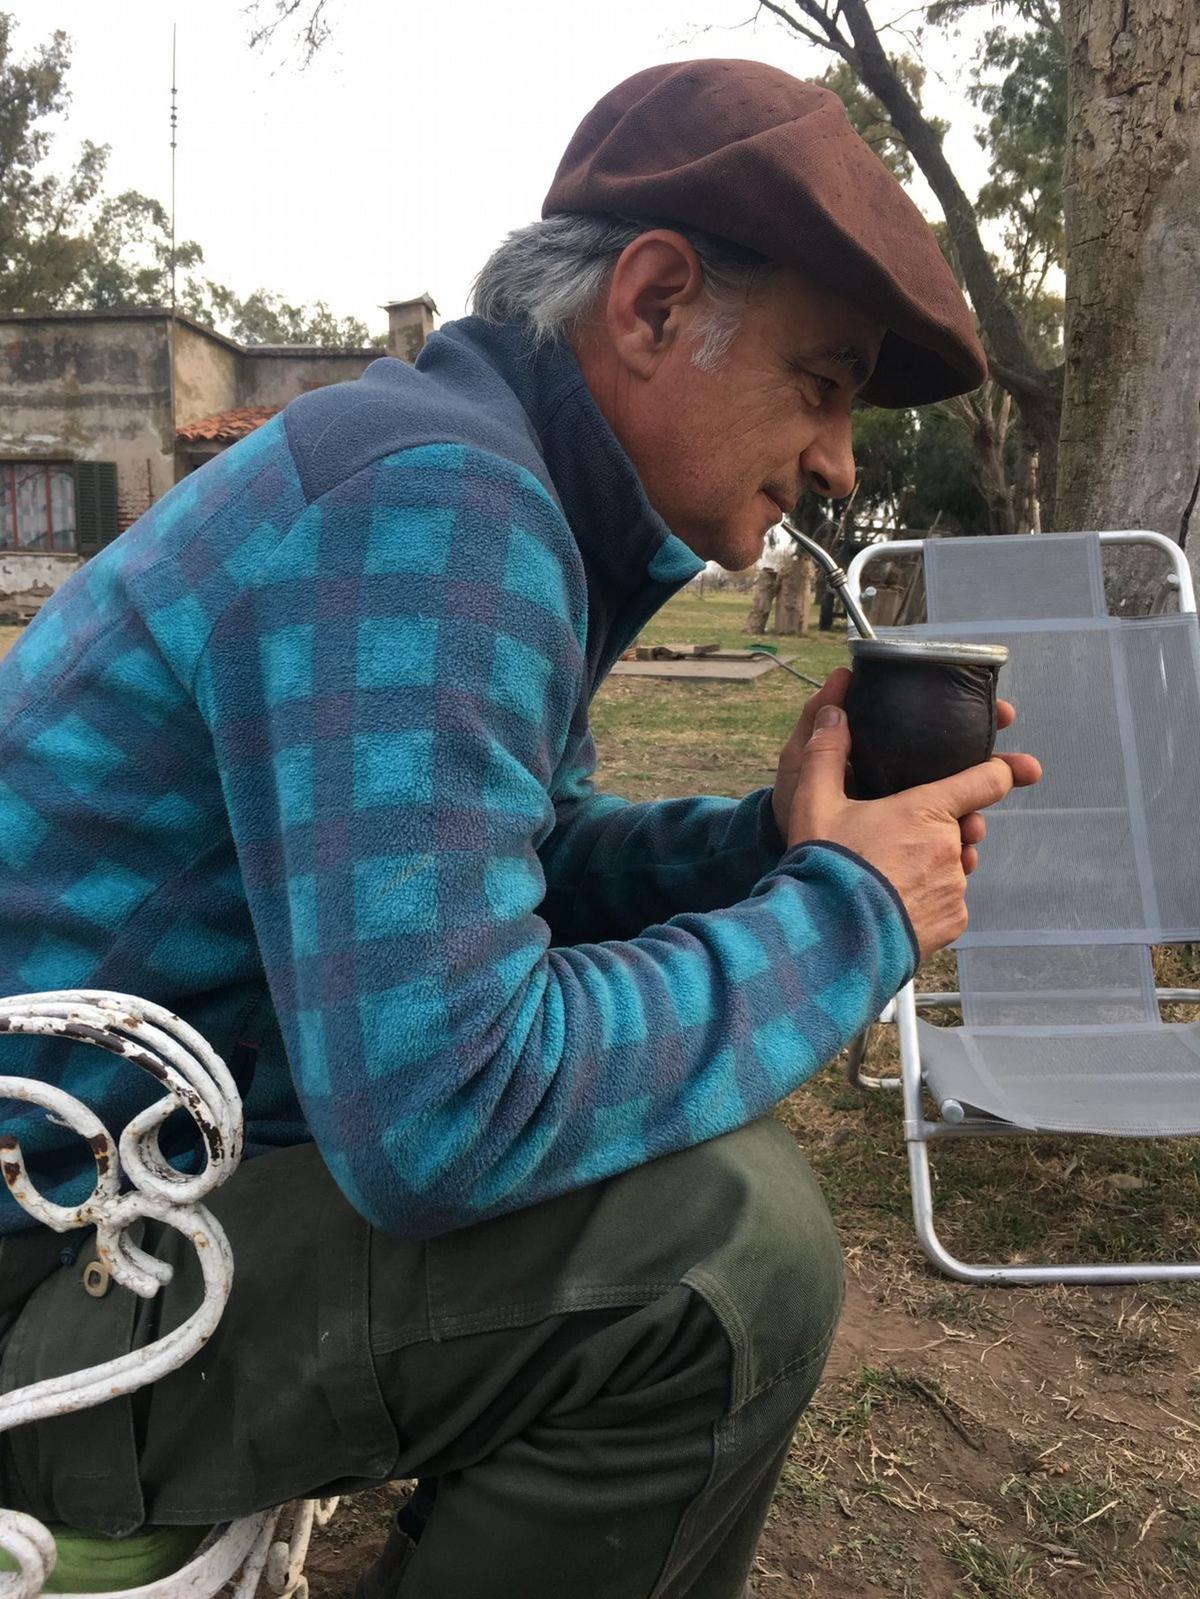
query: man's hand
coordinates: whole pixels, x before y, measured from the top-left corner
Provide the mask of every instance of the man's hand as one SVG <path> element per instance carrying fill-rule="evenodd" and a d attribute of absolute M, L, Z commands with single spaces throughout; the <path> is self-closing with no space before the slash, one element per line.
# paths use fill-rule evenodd
<path fill-rule="evenodd" d="M 795 729 L 781 752 L 772 797 L 773 815 L 781 838 L 788 839 L 789 817 L 806 747 L 813 734 L 818 712 L 828 705 L 842 706 L 853 674 L 848 668 L 838 667 L 830 674 L 821 688 L 806 702 Z M 960 819 L 963 871 L 968 874 L 978 865 L 978 847 L 986 833 L 986 826 L 981 815 L 974 812 Z M 1004 729 L 1012 725 L 1016 717 L 1015 709 L 1011 703 L 1000 698 L 997 702 L 998 729 Z"/>
<path fill-rule="evenodd" d="M 821 687 L 805 703 L 796 726 L 780 754 L 772 797 L 774 819 L 780 836 L 787 840 L 788 823 L 793 797 L 800 773 L 804 751 L 813 733 L 817 712 L 826 705 L 843 705 L 853 675 L 847 667 L 839 667 L 832 672 Z"/>
<path fill-rule="evenodd" d="M 814 715 L 814 731 L 800 754 L 785 836 L 789 848 L 810 840 L 837 843 L 865 858 L 893 884 L 907 908 L 923 958 L 960 938 L 968 923 L 964 896 L 967 876 L 977 862 L 977 848 L 986 830 L 981 811 L 1005 796 L 1014 787 L 1035 783 L 1041 778 L 1041 766 L 1031 755 L 1001 755 L 956 775 L 879 800 L 861 802 L 845 796 L 845 776 L 851 742 L 844 712 L 830 696 Z"/>

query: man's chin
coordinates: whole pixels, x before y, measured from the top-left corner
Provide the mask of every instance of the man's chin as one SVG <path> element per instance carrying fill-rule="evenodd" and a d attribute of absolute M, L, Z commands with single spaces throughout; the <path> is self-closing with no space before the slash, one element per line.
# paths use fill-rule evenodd
<path fill-rule="evenodd" d="M 712 528 L 708 530 L 695 529 L 684 532 L 673 529 L 678 537 L 702 559 L 714 562 L 724 570 L 731 573 L 743 572 L 756 564 L 764 551 L 767 528 L 743 525 L 736 528 Z"/>
<path fill-rule="evenodd" d="M 725 570 L 734 573 L 743 572 L 753 567 L 763 554 L 766 540 L 766 530 L 761 532 L 753 531 L 742 532 L 730 541 L 722 555 L 718 557 L 719 563 Z"/>

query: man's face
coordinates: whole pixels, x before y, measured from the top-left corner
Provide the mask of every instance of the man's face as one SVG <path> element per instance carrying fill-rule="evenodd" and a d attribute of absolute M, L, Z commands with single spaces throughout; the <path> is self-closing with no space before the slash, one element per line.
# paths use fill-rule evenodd
<path fill-rule="evenodd" d="M 755 563 L 767 533 L 807 490 L 838 499 L 852 491 L 855 474 L 851 445 L 851 401 L 875 364 L 885 327 L 786 268 L 775 272 L 747 306 L 727 354 L 713 371 L 696 367 L 694 333 L 710 310 L 703 295 L 669 306 L 676 336 L 664 340 L 660 357 L 631 373 L 621 371 L 620 346 L 615 371 L 593 391 L 634 465 L 651 502 L 675 534 L 703 558 L 735 571 Z"/>

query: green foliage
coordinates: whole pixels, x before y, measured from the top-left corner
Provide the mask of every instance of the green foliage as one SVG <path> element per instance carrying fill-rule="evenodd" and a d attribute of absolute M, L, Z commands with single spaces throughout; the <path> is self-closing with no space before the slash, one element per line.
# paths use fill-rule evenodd
<path fill-rule="evenodd" d="M 73 284 L 59 297 L 58 308 L 107 310 L 172 303 L 170 218 L 161 203 L 132 189 L 117 196 L 104 196 L 85 220 L 80 263 Z M 200 273 L 204 253 L 195 241 L 182 241 L 175 245 L 176 301 L 180 309 L 196 313 L 208 305 L 209 283 Z"/>
<path fill-rule="evenodd" d="M 62 178 L 45 170 L 54 139 L 53 122 L 69 105 L 70 44 L 64 32 L 56 32 L 25 59 L 17 59 L 12 44 L 14 17 L 0 11 L 0 311 L 109 310 L 172 305 L 201 322 L 250 343 L 302 343 L 326 346 L 382 346 L 356 317 L 338 318 L 323 301 L 311 307 L 295 306 L 272 291 L 260 288 L 244 300 L 203 273 L 204 252 L 196 241 L 171 241 L 169 214 L 159 201 L 132 190 L 114 196 L 103 193 L 109 148 L 85 141 L 73 166 Z"/>
<path fill-rule="evenodd" d="M 99 193 L 107 150 L 86 142 L 73 168 L 62 178 L 43 170 L 53 136 L 44 124 L 65 109 L 69 98 L 66 81 L 71 49 L 64 33 L 57 31 L 25 60 L 15 60 L 12 49 L 13 17 L 0 11 L 0 303 L 32 310 L 44 308 L 67 290 L 79 268 L 85 245 L 71 232 L 71 222 Z"/>
<path fill-rule="evenodd" d="M 987 532 L 988 526 L 987 506 L 980 489 L 974 456 L 969 438 L 962 426 L 938 408 L 923 412 L 914 450 L 913 469 L 914 493 L 908 509 L 909 526 L 928 529 L 939 519 L 941 528 L 967 535 Z"/>
<path fill-rule="evenodd" d="M 892 521 L 911 496 L 918 429 L 915 411 L 864 407 L 853 412 L 853 444 L 858 470 L 858 495 L 854 508 L 859 519 Z"/>
<path fill-rule="evenodd" d="M 906 410 L 865 408 L 854 411 L 853 436 L 860 488 L 854 507 L 856 521 L 894 523 L 921 530 L 937 524 L 943 529 L 971 535 L 988 531 L 987 507 L 979 488 L 972 447 L 963 427 L 938 409 Z"/>
<path fill-rule="evenodd" d="M 355 317 L 338 318 L 323 300 L 305 308 L 288 303 L 279 295 L 260 288 L 243 301 L 233 300 L 228 310 L 229 330 L 234 337 L 247 344 L 311 344 L 325 346 L 382 347 L 386 341 L 383 336 L 371 336 L 365 324 Z"/>
<path fill-rule="evenodd" d="M 969 95 L 990 119 L 979 141 L 989 154 L 989 179 L 979 193 L 976 209 L 982 218 L 1000 220 L 1009 261 L 1009 288 L 1022 303 L 1040 293 L 1051 265 L 1063 266 L 1065 254 L 1062 183 L 1066 128 L 1066 68 L 1063 35 L 1058 16 L 1048 14 L 1021 30 L 995 26 L 985 34 Z"/>

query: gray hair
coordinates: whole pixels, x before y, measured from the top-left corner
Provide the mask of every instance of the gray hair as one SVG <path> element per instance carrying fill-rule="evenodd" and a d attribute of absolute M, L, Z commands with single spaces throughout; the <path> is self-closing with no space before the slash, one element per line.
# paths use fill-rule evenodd
<path fill-rule="evenodd" d="M 556 214 L 510 233 L 485 264 L 472 286 L 472 311 L 486 321 L 518 320 L 525 323 L 539 343 L 568 336 L 595 307 L 623 250 L 642 234 L 660 225 L 674 228 L 673 224 L 589 214 Z M 708 371 L 720 365 L 735 335 L 746 304 L 774 270 L 773 264 L 751 251 L 695 230 L 673 229 L 682 233 L 696 250 L 710 307 L 697 329 L 692 361 Z"/>

